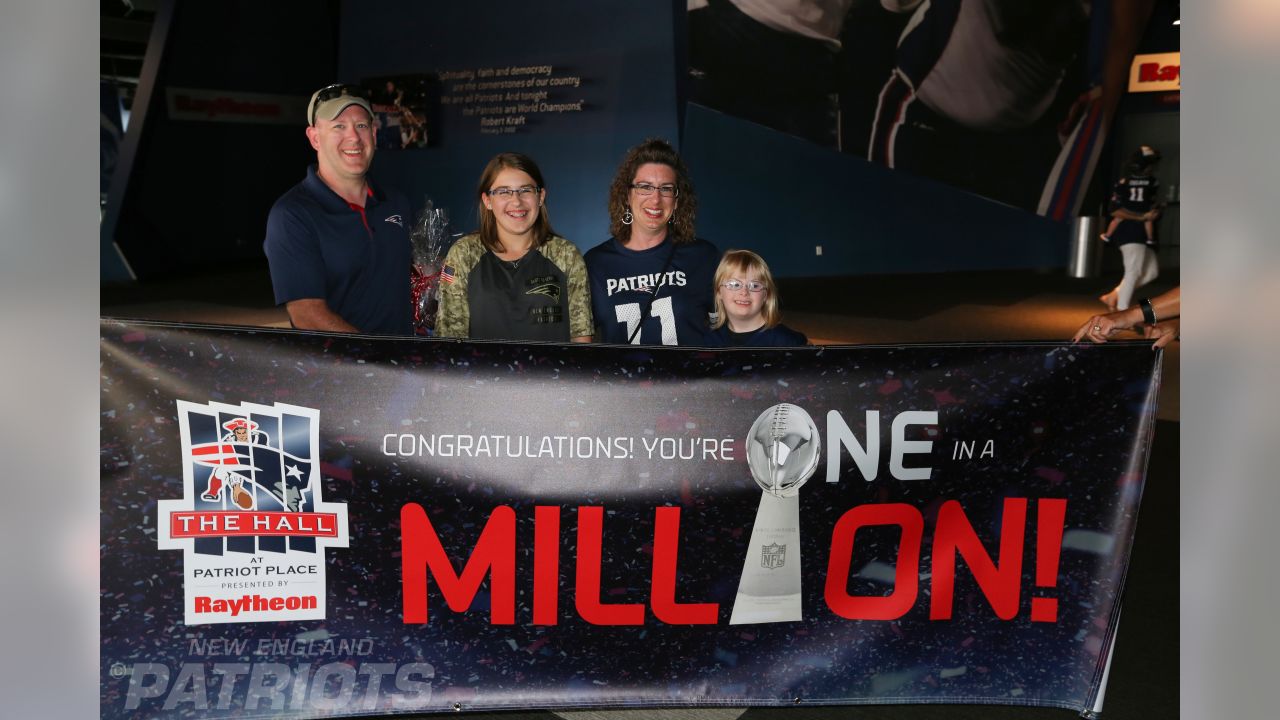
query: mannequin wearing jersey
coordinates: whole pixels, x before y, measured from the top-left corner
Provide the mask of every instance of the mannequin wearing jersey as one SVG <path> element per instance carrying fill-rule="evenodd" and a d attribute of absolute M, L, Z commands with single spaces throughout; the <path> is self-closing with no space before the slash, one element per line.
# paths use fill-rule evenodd
<path fill-rule="evenodd" d="M 612 237 L 586 253 L 585 259 L 591 287 L 591 303 L 599 341 L 620 344 L 673 345 L 702 343 L 713 308 L 712 281 L 719 253 L 713 244 L 695 237 L 694 224 L 697 199 L 683 160 L 665 139 L 648 139 L 627 152 L 611 184 L 608 204 Z"/>

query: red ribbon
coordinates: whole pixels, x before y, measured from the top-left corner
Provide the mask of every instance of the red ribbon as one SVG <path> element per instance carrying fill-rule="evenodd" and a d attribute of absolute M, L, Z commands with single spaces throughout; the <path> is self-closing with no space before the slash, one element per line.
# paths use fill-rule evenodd
<path fill-rule="evenodd" d="M 411 270 L 411 300 L 413 307 L 415 328 L 424 328 L 426 319 L 423 315 L 423 304 L 420 302 L 424 294 L 436 285 L 435 279 L 439 276 L 439 272 L 424 274 L 418 265 L 412 265 Z"/>

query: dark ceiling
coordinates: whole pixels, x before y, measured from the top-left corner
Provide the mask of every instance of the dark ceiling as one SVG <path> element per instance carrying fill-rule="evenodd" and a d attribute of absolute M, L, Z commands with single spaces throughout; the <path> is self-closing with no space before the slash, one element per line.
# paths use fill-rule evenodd
<path fill-rule="evenodd" d="M 100 0 L 101 45 L 100 54 L 100 75 L 102 80 L 111 82 L 122 88 L 126 109 L 130 105 L 140 77 L 148 39 L 160 5 L 165 0 Z M 1138 53 L 1172 52 L 1180 48 L 1179 26 L 1173 24 L 1180 16 L 1180 0 L 1157 0 L 1146 33 L 1138 50 Z"/>
<path fill-rule="evenodd" d="M 126 108 L 131 103 L 132 95 L 138 84 L 148 40 L 160 0 L 100 0 L 100 76 L 103 81 L 111 82 L 124 89 Z"/>

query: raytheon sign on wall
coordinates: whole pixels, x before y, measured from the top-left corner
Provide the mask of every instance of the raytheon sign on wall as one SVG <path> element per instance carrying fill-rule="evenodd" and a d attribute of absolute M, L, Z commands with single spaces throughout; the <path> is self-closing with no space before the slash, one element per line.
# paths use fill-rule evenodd
<path fill-rule="evenodd" d="M 1167 53 L 1135 55 L 1130 69 L 1129 92 L 1180 91 L 1180 52 Z"/>

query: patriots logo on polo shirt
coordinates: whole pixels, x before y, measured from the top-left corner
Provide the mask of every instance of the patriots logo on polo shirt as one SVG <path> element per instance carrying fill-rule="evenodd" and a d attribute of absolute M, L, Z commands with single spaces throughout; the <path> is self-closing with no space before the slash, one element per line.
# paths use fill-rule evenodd
<path fill-rule="evenodd" d="M 402 216 L 399 214 L 395 214 L 385 218 L 385 221 L 391 223 L 395 224 L 403 228 L 404 226 Z"/>

